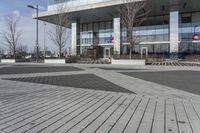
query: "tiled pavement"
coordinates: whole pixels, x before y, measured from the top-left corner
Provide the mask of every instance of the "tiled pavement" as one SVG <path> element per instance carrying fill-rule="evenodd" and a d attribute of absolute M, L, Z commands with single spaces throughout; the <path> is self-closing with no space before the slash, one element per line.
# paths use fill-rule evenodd
<path fill-rule="evenodd" d="M 75 133 L 82 132 L 87 133 L 91 133 L 95 132 L 100 133 L 105 133 L 109 132 L 114 133 L 200 133 L 200 99 L 198 95 L 185 92 L 172 88 L 158 84 L 127 76 L 116 72 L 121 71 L 122 72 L 153 71 L 157 71 L 176 70 L 181 68 L 155 68 L 157 69 L 152 71 L 153 67 L 136 67 L 132 70 L 120 70 L 116 69 L 112 71 L 98 68 L 89 68 L 92 66 L 84 66 L 76 65 L 86 71 L 72 71 L 63 72 L 59 71 L 50 73 L 38 73 L 7 75 L 0 75 L 0 133 L 35 133 L 39 132 L 44 133 L 66 133 L 64 132 Z M 2 78 L 9 78 L 36 77 L 68 75 L 79 75 L 81 74 L 93 74 L 116 85 L 136 93 L 135 94 L 107 91 L 102 91 L 93 89 L 61 86 L 24 82 L 5 80 Z M 181 69 L 187 70 L 190 69 L 186 67 Z M 141 68 L 145 70 L 137 70 Z"/>

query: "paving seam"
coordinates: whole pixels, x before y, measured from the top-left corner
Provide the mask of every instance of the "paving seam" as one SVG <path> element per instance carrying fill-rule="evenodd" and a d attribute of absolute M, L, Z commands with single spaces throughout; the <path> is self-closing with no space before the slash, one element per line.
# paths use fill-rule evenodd
<path fill-rule="evenodd" d="M 54 92 L 59 93 L 60 90 L 55 90 L 57 91 L 50 91 L 46 93 L 47 92 L 43 93 L 37 94 L 37 96 L 33 96 L 36 94 L 32 94 L 30 95 L 29 93 L 27 97 L 26 95 L 24 99 L 23 95 L 20 99 L 16 100 L 10 104 L 5 106 L 1 108 L 0 109 L 13 105 L 13 104 L 16 105 L 16 103 L 19 103 L 19 106 L 21 104 L 25 104 L 20 102 L 24 102 L 22 101 L 28 102 L 29 101 L 37 98 L 41 96 L 39 95 L 44 95 L 44 93 L 46 97 L 47 96 L 51 94 L 52 93 L 56 93 Z M 70 91 L 73 89 L 68 90 Z M 31 97 L 33 98 L 30 98 Z"/>
<path fill-rule="evenodd" d="M 20 104 L 18 105 L 23 104 L 25 104 L 20 102 L 24 102 L 22 101 L 27 102 L 29 102 L 26 100 L 32 101 L 30 100 L 36 99 L 39 97 L 41 97 L 39 96 L 43 94 L 41 93 L 42 94 L 37 94 L 37 96 L 34 96 L 30 99 L 30 95 L 23 97 L 22 95 L 20 99 L 16 100 L 13 102 L 12 102 L 8 105 L 4 106 L 0 108 L 1 109 L 14 105 L 18 106 L 15 104 L 18 103 Z M 46 92 L 48 93 L 44 93 L 48 95 L 49 94 L 51 94 L 51 92 Z"/>
<path fill-rule="evenodd" d="M 115 122 L 109 130 L 108 133 L 110 133 L 110 132 L 116 124 L 124 114 L 133 102 L 135 100 L 136 96 L 134 96 L 134 97 L 131 101 L 126 108 Z"/>
<path fill-rule="evenodd" d="M 174 101 L 173 104 L 175 114 L 176 124 L 178 131 L 178 133 L 180 133 L 180 128 L 178 122 L 177 113 Z"/>
<path fill-rule="evenodd" d="M 112 113 L 113 115 L 115 111 L 119 108 L 121 104 L 123 104 L 127 99 L 127 97 L 125 98 L 124 99 L 121 103 L 120 105 L 119 104 L 117 108 L 115 108 L 115 109 L 110 115 L 107 119 L 105 119 L 101 125 L 94 131 L 96 133 L 101 126 L 112 116 Z"/>
<path fill-rule="evenodd" d="M 69 129 L 65 132 L 67 132 L 71 130 L 72 129 L 77 125 L 83 120 L 85 119 L 93 113 L 100 108 L 107 102 L 111 100 L 114 96 L 113 96 L 110 98 L 99 106 L 99 107 L 94 110 L 86 116 L 73 126 Z M 77 117 L 78 116 L 74 117 L 73 119 Z M 91 105 L 90 109 L 92 107 Z M 86 111 L 85 109 L 84 113 Z M 71 118 L 71 120 L 72 120 L 72 119 Z"/>
<path fill-rule="evenodd" d="M 191 121 L 190 121 L 187 113 L 186 110 L 185 106 L 183 102 L 181 102 L 182 105 L 184 109 L 185 114 L 189 123 L 190 127 L 192 131 L 192 133 L 194 133 L 194 130 L 192 126 Z"/>
<path fill-rule="evenodd" d="M 157 100 L 159 99 L 156 99 L 155 107 L 154 110 L 153 119 L 151 125 L 150 133 L 154 133 L 152 132 L 155 118 L 155 116 L 157 108 L 157 102 L 158 104 Z"/>
<path fill-rule="evenodd" d="M 124 128 L 122 132 L 123 133 L 125 132 L 125 130 L 127 127 L 130 121 L 134 115 L 136 111 L 142 100 L 141 98 L 134 110 L 132 114 Z"/>
<path fill-rule="evenodd" d="M 80 115 L 81 114 L 90 108 L 93 107 L 95 104 L 99 103 L 101 100 L 104 100 L 104 98 L 108 97 L 110 94 L 107 94 L 107 95 L 100 99 L 100 100 L 99 100 L 88 107 L 79 113 L 78 115 L 75 116 L 69 120 L 64 123 L 63 123 L 64 124 L 55 129 L 54 131 L 51 132 L 55 132 L 57 129 L 61 128 L 63 126 L 68 123 L 72 120 Z M 49 125 L 50 127 L 52 125 L 58 121 L 54 122 L 53 124 Z M 68 114 L 62 118 L 62 119 L 70 114 Z M 45 129 L 43 129 L 37 132 L 40 132 Z M 104 104 L 108 101 L 104 102 Z M 109 98 L 112 99 L 113 97 Z M 78 108 L 78 111 L 80 108 Z M 109 100 L 108 100 L 109 101 Z M 77 111 L 77 110 L 76 110 Z M 75 124 L 76 125 L 76 124 Z"/>
<path fill-rule="evenodd" d="M 25 118 L 27 119 L 32 117 L 33 116 L 34 116 L 44 111 L 40 111 L 40 112 L 30 116 L 31 117 Z M 24 121 L 24 119 L 15 123 L 14 124 L 18 123 L 22 121 Z M 75 96 L 73 98 L 77 96 L 75 94 Z M 69 100 L 71 100 L 70 98 Z M 10 126 L 12 126 L 11 124 Z M 67 100 L 66 99 L 66 101 L 67 101 Z M 58 106 L 58 105 L 57 104 L 57 106 Z M 9 126 L 8 125 L 8 127 L 9 127 Z M 5 128 L 6 128 L 6 127 L 5 126 Z"/>
<path fill-rule="evenodd" d="M 62 96 L 67 94 L 69 93 L 65 93 L 65 94 L 62 93 L 64 92 L 58 92 L 57 94 L 56 92 L 56 96 L 55 94 L 53 98 L 52 96 L 50 99 L 48 99 L 45 97 L 44 97 L 40 99 L 41 98 L 37 98 L 34 100 L 28 101 L 26 102 L 31 104 L 22 103 L 24 104 L 21 104 L 25 106 L 20 107 L 22 106 L 18 105 L 16 105 L 18 108 L 15 108 L 15 106 L 13 107 L 8 108 L 0 112 L 6 111 L 6 113 L 4 113 L 0 114 L 0 115 L 7 114 L 13 111 L 13 110 L 17 110 L 19 107 L 19 109 L 21 109 L 23 107 L 23 108 L 28 107 L 31 105 L 35 105 L 34 104 L 39 102 L 37 101 L 42 101 L 40 100 L 46 99 L 45 102 L 42 103 L 44 103 L 49 100 L 52 99 L 57 99 L 55 97 L 60 97 L 60 95 L 61 94 L 62 94 L 64 95 L 61 95 Z M 8 112 L 9 109 L 14 109 L 12 110 Z M 42 97 L 44 94 L 41 94 Z"/>
<path fill-rule="evenodd" d="M 62 113 L 71 108 L 71 107 L 66 108 L 68 109 L 63 110 L 63 111 L 58 113 L 55 115 L 51 117 L 46 120 L 45 120 L 40 123 L 25 131 L 22 133 L 28 132 L 28 130 L 30 130 L 43 123 L 47 121 L 48 120 L 49 120 Z M 70 112 L 70 114 L 74 112 L 75 110 L 84 106 L 96 99 L 101 96 L 103 95 L 97 95 L 97 96 L 85 103 L 79 107 L 79 106 Z M 75 106 L 87 99 L 93 97 L 91 96 L 95 96 L 95 94 L 93 94 L 93 95 L 86 98 L 74 105 Z M 61 119 L 64 117 L 65 117 L 64 115 Z"/>
<path fill-rule="evenodd" d="M 39 117 L 40 118 L 37 118 L 31 121 L 32 122 L 41 118 L 49 114 L 47 112 L 47 114 L 44 115 Z M 20 129 L 19 128 L 23 127 L 28 124 L 28 123 L 21 126 L 14 130 Z M 57 110 L 57 108 L 53 110 L 54 111 L 48 112 L 51 113 Z M 82 98 L 81 96 L 79 99 L 78 97 L 75 101 Z M 68 104 L 75 102 L 73 101 L 69 103 Z M 89 95 L 89 93 L 85 95 L 83 96 Z M 11 125 L 7 127 L 5 127 L 7 128 L 11 126 L 13 125 Z M 30 119 L 32 117 L 31 115 Z M 13 129 L 12 133 L 14 131 Z M 62 108 L 61 106 L 60 108 Z M 5 128 L 4 128 L 4 129 L 5 129 Z"/>
<path fill-rule="evenodd" d="M 120 96 L 116 98 L 117 99 L 113 101 L 115 102 L 113 102 L 102 112 L 94 119 L 87 125 L 85 125 L 87 126 L 83 128 L 80 132 L 84 131 L 88 126 L 89 128 L 89 124 L 90 125 L 95 121 L 104 113 L 115 103 L 123 96 L 121 94 Z"/>
<path fill-rule="evenodd" d="M 150 101 L 150 98 L 149 98 L 144 110 L 144 111 L 140 120 L 139 125 L 136 131 L 136 133 L 138 133 L 140 126 L 144 117 L 145 113 Z"/>
<path fill-rule="evenodd" d="M 24 114 L 20 116 L 15 117 L 14 119 L 18 118 L 25 115 L 35 111 L 36 110 L 44 108 L 50 104 L 55 103 L 57 101 L 58 101 L 56 97 L 55 100 L 52 102 L 48 103 L 48 104 L 41 107 L 35 109 Z M 71 95 L 70 97 L 74 95 L 75 94 L 68 94 Z M 3 122 L 6 123 L 10 121 L 12 120 L 9 120 L 9 121 Z M 63 101 L 63 102 L 67 101 L 67 99 Z M 16 113 L 14 114 L 12 115 L 16 115 Z M 68 96 L 67 94 L 66 98 Z M 62 98 L 63 99 L 66 97 Z M 44 111 L 47 109 L 43 110 Z M 7 116 L 10 117 L 12 116 Z M 74 98 L 73 96 L 72 98 Z M 58 103 L 57 105 L 59 105 Z M 3 124 L 2 122 L 1 124 Z M 75 93 L 76 93 L 76 92 L 75 91 Z M 75 96 L 76 98 L 76 95 Z M 69 99 L 69 98 L 68 97 L 68 99 Z M 60 100 L 61 100 L 61 99 L 60 98 Z M 42 104 L 41 103 L 41 105 L 42 105 Z M 50 107 L 49 106 L 49 108 L 50 108 Z M 40 111 L 40 113 L 41 113 L 41 112 Z M 17 114 L 18 114 L 19 113 L 17 113 Z"/>
<path fill-rule="evenodd" d="M 196 109 L 193 104 L 191 104 L 195 112 L 199 119 L 200 121 L 200 113 L 199 115 Z"/>

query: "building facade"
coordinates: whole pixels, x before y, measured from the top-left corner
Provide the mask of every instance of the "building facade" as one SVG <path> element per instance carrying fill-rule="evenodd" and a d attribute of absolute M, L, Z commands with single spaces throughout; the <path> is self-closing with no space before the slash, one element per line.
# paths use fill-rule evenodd
<path fill-rule="evenodd" d="M 71 29 L 71 55 L 79 55 L 83 57 L 106 58 L 110 57 L 113 55 L 129 55 L 130 50 L 130 46 L 127 40 L 127 30 L 123 26 L 119 15 L 118 8 L 126 1 L 122 0 L 48 0 L 48 11 L 39 14 L 39 19 L 51 23 L 55 23 L 54 15 L 56 15 L 55 8 L 60 5 L 65 5 L 67 9 L 65 13 L 69 14 L 71 19 L 71 24 L 67 27 Z M 146 0 L 147 3 L 145 9 L 150 11 L 148 14 L 147 19 L 138 26 L 133 28 L 135 29 L 133 35 L 135 40 L 135 44 L 131 51 L 136 54 L 140 54 L 146 52 L 150 55 L 163 56 L 167 56 L 171 53 L 192 54 L 200 54 L 200 43 L 199 39 L 200 27 L 200 4 L 199 0 Z M 132 0 L 132 2 L 139 2 L 142 0 Z"/>

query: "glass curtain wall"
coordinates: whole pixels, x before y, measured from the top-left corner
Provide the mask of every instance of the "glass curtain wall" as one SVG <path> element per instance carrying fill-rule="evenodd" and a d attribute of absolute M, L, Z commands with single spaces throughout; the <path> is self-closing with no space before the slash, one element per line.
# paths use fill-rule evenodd
<path fill-rule="evenodd" d="M 179 34 L 180 39 L 179 39 L 181 43 L 180 42 L 179 49 L 180 53 L 191 54 L 200 54 L 200 42 L 195 42 L 192 37 L 195 34 L 200 34 L 200 23 L 182 23 L 181 25 L 180 23 Z"/>
<path fill-rule="evenodd" d="M 133 33 L 133 37 L 135 40 L 135 45 L 132 50 L 132 51 L 136 53 L 140 53 L 141 46 L 142 47 L 148 47 L 148 52 L 149 54 L 158 53 L 156 54 L 163 53 L 161 54 L 170 52 L 169 51 L 169 44 L 165 44 L 169 41 L 169 25 L 158 25 L 154 26 L 145 26 L 137 27 L 135 28 Z M 124 45 L 123 46 L 122 53 L 124 54 L 128 54 L 129 52 L 129 47 L 127 41 L 127 35 L 126 28 L 122 28 L 122 41 Z M 160 41 L 160 45 L 159 43 Z M 165 43 L 163 43 L 164 41 Z"/>
<path fill-rule="evenodd" d="M 112 45 L 113 35 L 113 26 L 112 21 L 104 21 L 106 22 L 102 22 L 86 23 L 80 24 L 80 40 L 81 52 L 82 54 L 87 53 L 87 49 L 90 49 L 94 46 L 108 45 Z"/>

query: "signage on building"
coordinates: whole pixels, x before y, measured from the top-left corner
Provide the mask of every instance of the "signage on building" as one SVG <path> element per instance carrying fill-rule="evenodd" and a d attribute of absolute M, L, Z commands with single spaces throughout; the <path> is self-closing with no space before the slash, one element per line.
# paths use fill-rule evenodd
<path fill-rule="evenodd" d="M 193 40 L 200 40 L 200 34 L 194 34 L 192 37 Z"/>

